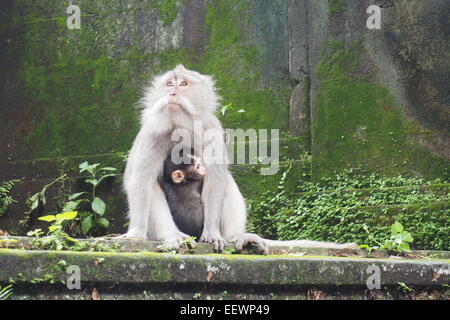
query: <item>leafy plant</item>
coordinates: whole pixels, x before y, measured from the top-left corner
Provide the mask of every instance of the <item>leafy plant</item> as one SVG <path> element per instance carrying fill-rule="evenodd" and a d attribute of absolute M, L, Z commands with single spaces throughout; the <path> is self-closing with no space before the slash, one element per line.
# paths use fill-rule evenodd
<path fill-rule="evenodd" d="M 69 248 L 74 245 L 77 241 L 64 232 L 62 224 L 63 222 L 75 219 L 78 213 L 76 212 L 65 212 L 60 214 L 54 215 L 49 215 L 38 218 L 40 220 L 53 223 L 49 227 L 48 235 L 45 237 L 40 237 L 43 233 L 41 229 L 36 229 L 27 233 L 28 236 L 34 236 L 35 238 L 33 244 L 43 249 L 54 250 L 60 250 Z"/>
<path fill-rule="evenodd" d="M 414 248 L 444 250 L 450 249 L 450 210 L 450 194 L 449 184 L 440 180 L 428 181 L 424 179 L 401 176 L 385 177 L 358 169 L 350 169 L 339 172 L 333 176 L 324 178 L 317 182 L 307 181 L 300 179 L 295 183 L 289 178 L 289 184 L 283 182 L 291 173 L 282 176 L 278 187 L 265 192 L 257 199 L 247 201 L 249 212 L 249 230 L 268 238 L 284 240 L 297 239 L 305 239 L 340 242 L 354 242 L 366 244 L 370 246 L 380 246 L 376 241 L 382 243 L 391 237 L 391 225 L 396 221 L 400 223 L 408 230 L 414 230 Z M 364 223 L 371 229 L 372 238 L 364 229 Z M 407 235 L 402 235 L 406 237 L 402 243 L 410 245 Z"/>
<path fill-rule="evenodd" d="M 44 221 L 51 223 L 46 237 L 40 237 L 45 233 L 40 229 L 36 229 L 27 233 L 28 236 L 34 236 L 33 245 L 39 248 L 49 250 L 61 250 L 84 251 L 114 251 L 118 246 L 111 246 L 99 243 L 98 241 L 80 241 L 69 236 L 64 230 L 63 225 L 65 222 L 74 220 L 78 214 L 77 212 L 64 212 L 64 213 L 53 215 L 47 215 L 38 219 Z"/>
<path fill-rule="evenodd" d="M 92 188 L 90 192 L 83 192 L 75 193 L 69 196 L 68 201 L 64 206 L 63 211 L 68 212 L 77 210 L 81 205 L 83 203 L 89 203 L 89 211 L 80 211 L 81 217 L 81 229 L 84 235 L 90 234 L 90 231 L 100 228 L 104 229 L 109 226 L 109 220 L 104 217 L 106 206 L 105 202 L 96 194 L 97 188 L 104 179 L 118 175 L 114 172 L 118 169 L 111 167 L 98 168 L 100 164 L 98 163 L 94 164 L 90 164 L 86 161 L 79 165 L 80 173 L 88 173 L 89 177 L 85 179 L 86 183 L 90 184 Z"/>
<path fill-rule="evenodd" d="M 8 285 L 8 286 L 2 288 L 0 285 L 0 300 L 5 300 L 9 298 L 12 294 L 12 285 Z"/>
<path fill-rule="evenodd" d="M 398 282 L 399 288 L 405 293 L 409 293 L 413 291 L 413 289 L 405 284 L 406 283 L 400 282 Z"/>
<path fill-rule="evenodd" d="M 12 180 L 4 181 L 0 186 L 0 216 L 2 216 L 6 211 L 11 204 L 18 201 L 14 200 L 10 194 L 10 193 L 16 182 L 20 181 L 21 180 L 14 179 Z"/>
<path fill-rule="evenodd" d="M 363 227 L 372 239 L 372 240 L 379 245 L 371 247 L 367 245 L 361 245 L 360 248 L 366 248 L 370 250 L 377 249 L 383 249 L 397 252 L 402 253 L 406 251 L 410 251 L 410 247 L 409 243 L 413 242 L 413 238 L 409 232 L 404 231 L 404 228 L 402 224 L 398 222 L 396 222 L 390 226 L 391 234 L 389 239 L 387 239 L 382 243 L 375 239 L 370 233 L 367 226 Z"/>
<path fill-rule="evenodd" d="M 410 247 L 409 243 L 412 243 L 414 240 L 410 233 L 404 230 L 403 225 L 396 221 L 391 227 L 391 234 L 390 239 L 388 239 L 384 242 L 383 247 L 385 249 L 399 252 L 410 251 Z"/>
<path fill-rule="evenodd" d="M 26 200 L 26 204 L 28 205 L 29 209 L 28 211 L 24 213 L 24 218 L 18 222 L 24 225 L 25 225 L 29 222 L 31 213 L 37 209 L 38 209 L 40 205 L 45 206 L 47 202 L 46 195 L 47 190 L 53 185 L 57 183 L 58 182 L 66 180 L 67 174 L 63 174 L 48 184 L 43 187 L 40 191 L 34 194 Z"/>

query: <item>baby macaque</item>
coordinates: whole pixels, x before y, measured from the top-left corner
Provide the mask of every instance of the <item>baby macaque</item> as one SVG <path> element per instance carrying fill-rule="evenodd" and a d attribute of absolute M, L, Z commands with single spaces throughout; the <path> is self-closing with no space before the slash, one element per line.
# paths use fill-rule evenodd
<path fill-rule="evenodd" d="M 203 185 L 203 181 L 206 171 L 199 158 L 192 153 L 188 154 L 181 154 L 181 164 L 175 164 L 170 155 L 164 160 L 163 175 L 158 181 L 165 195 L 174 221 L 179 230 L 187 235 L 195 237 L 199 239 L 203 231 L 204 221 L 204 216 L 201 196 Z"/>

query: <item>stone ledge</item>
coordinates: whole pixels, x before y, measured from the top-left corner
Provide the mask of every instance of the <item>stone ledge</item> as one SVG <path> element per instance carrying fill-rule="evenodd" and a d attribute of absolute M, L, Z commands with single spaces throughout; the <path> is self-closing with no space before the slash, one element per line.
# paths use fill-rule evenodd
<path fill-rule="evenodd" d="M 377 250 L 368 255 L 368 252 L 360 249 L 339 249 L 292 246 L 273 246 L 269 245 L 269 253 L 276 255 L 287 255 L 289 254 L 303 256 L 307 255 L 318 256 L 373 258 L 390 258 L 389 252 L 381 250 Z M 101 244 L 114 246 L 118 252 L 161 252 L 160 247 L 162 243 L 157 241 L 151 241 L 140 239 L 130 239 L 111 237 L 98 237 L 100 238 L 76 239 L 79 241 L 95 241 Z M 31 250 L 40 249 L 33 246 L 33 238 L 20 236 L 0 236 L 0 248 L 19 249 Z M 450 259 L 450 251 L 428 250 L 413 250 L 409 252 L 407 257 L 413 258 Z M 207 243 L 197 243 L 194 249 L 181 249 L 178 253 L 205 254 L 211 254 L 215 253 L 212 245 Z M 241 253 L 248 254 L 256 254 L 256 250 L 252 250 L 252 248 L 247 248 Z M 234 249 L 234 245 L 228 244 L 225 249 Z"/>
<path fill-rule="evenodd" d="M 80 266 L 83 282 L 132 284 L 153 283 L 197 283 L 265 285 L 325 285 L 330 286 L 348 285 L 365 286 L 369 273 L 368 268 L 374 265 L 380 267 L 382 285 L 394 285 L 402 282 L 408 285 L 433 286 L 445 285 L 450 282 L 450 260 L 392 259 L 347 258 L 339 257 L 287 256 L 223 255 L 214 254 L 206 255 L 186 255 L 144 252 L 128 253 L 83 252 L 0 249 L 0 282 L 5 283 L 12 279 L 16 282 L 31 282 L 35 279 L 50 279 L 54 282 L 65 282 L 67 278 L 66 267 L 72 265 Z"/>
<path fill-rule="evenodd" d="M 412 259 L 380 259 L 308 256 L 277 255 L 261 256 L 251 255 L 187 254 L 174 254 L 147 252 L 84 252 L 11 249 L 0 249 L 0 285 L 13 284 L 13 299 L 92 299 L 99 292 L 102 299 L 281 299 L 450 299 L 450 260 Z M 74 265 L 80 267 L 81 289 L 68 290 L 66 283 L 70 275 L 66 272 L 68 267 Z M 379 266 L 381 288 L 377 290 L 368 290 L 366 282 L 372 273 L 367 269 L 372 266 Z"/>

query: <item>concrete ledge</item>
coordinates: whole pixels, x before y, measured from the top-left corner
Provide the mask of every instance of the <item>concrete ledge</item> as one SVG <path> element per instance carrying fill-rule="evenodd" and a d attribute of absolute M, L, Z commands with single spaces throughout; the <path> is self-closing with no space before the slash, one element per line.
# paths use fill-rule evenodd
<path fill-rule="evenodd" d="M 44 251 L 33 246 L 31 237 L 0 237 L 0 285 L 13 284 L 13 299 L 90 299 L 100 291 L 102 299 L 394 299 L 450 299 L 450 253 L 443 251 L 412 251 L 405 257 L 390 257 L 387 252 L 381 251 L 371 253 L 378 258 L 367 258 L 367 252 L 360 250 L 289 247 L 271 247 L 269 256 L 253 255 L 251 249 L 244 254 L 214 254 L 212 246 L 204 243 L 198 243 L 195 249 L 182 249 L 178 254 L 157 252 L 160 242 L 112 238 L 98 239 L 80 239 L 80 241 L 95 241 L 105 244 L 111 244 L 115 251 L 102 252 Z M 66 284 L 71 274 L 67 273 L 69 266 L 78 266 L 80 271 L 81 290 L 69 290 Z M 367 281 L 375 270 L 379 270 L 380 290 L 368 290 Z"/>
<path fill-rule="evenodd" d="M 450 283 L 450 260 L 413 260 L 350 258 L 335 257 L 226 255 L 186 255 L 155 253 L 119 253 L 24 250 L 10 249 L 0 249 L 0 282 L 6 282 L 11 278 L 17 281 L 31 281 L 37 278 L 45 278 L 45 274 L 51 274 L 54 281 L 58 282 L 67 280 L 66 266 L 75 265 L 80 267 L 83 281 L 89 282 L 152 283 L 170 282 L 181 283 L 215 283 L 264 285 L 365 285 L 368 277 L 368 266 L 380 266 L 382 283 L 386 285 L 396 284 L 402 282 L 408 285 L 419 285 L 436 286 Z"/>
<path fill-rule="evenodd" d="M 0 249 L 0 284 L 13 283 L 15 290 L 13 298 L 78 299 L 81 291 L 67 289 L 65 285 L 68 278 L 67 267 L 74 265 L 79 267 L 83 290 L 97 288 L 102 291 L 102 297 L 109 299 L 136 299 L 146 293 L 150 299 L 169 298 L 191 299 L 205 290 L 214 290 L 213 298 L 217 298 L 217 290 L 226 293 L 228 298 L 258 299 L 275 298 L 290 298 L 301 299 L 306 298 L 311 289 L 320 288 L 321 296 L 326 295 L 332 298 L 364 298 L 368 291 L 366 281 L 373 273 L 368 267 L 380 267 L 381 298 L 393 298 L 392 289 L 401 285 L 421 291 L 430 289 L 440 298 L 449 296 L 450 270 L 450 260 L 440 259 L 379 259 L 336 257 L 292 256 L 221 255 L 217 254 L 198 255 L 174 254 L 147 252 L 130 253 L 126 252 L 83 252 L 10 249 Z"/>
<path fill-rule="evenodd" d="M 388 251 L 377 250 L 368 255 L 367 251 L 356 249 L 343 249 L 315 248 L 295 246 L 269 246 L 269 253 L 279 255 L 293 254 L 302 255 L 327 256 L 367 257 L 380 258 L 390 258 Z M 155 241 L 150 241 L 139 239 L 128 239 L 109 237 L 102 237 L 100 238 L 76 239 L 80 241 L 96 241 L 102 244 L 114 246 L 120 252 L 161 252 L 160 248 L 161 242 Z M 4 237 L 0 236 L 0 248 L 21 249 L 31 250 L 36 249 L 32 243 L 34 238 L 18 236 L 12 236 Z M 409 257 L 418 258 L 450 259 L 450 251 L 426 250 L 414 250 L 409 253 Z M 214 250 L 212 245 L 205 243 L 197 243 L 194 249 L 181 249 L 179 253 L 206 254 L 213 254 Z M 257 253 L 251 248 L 247 248 L 241 253 L 248 254 L 252 254 Z M 227 245 L 226 248 L 233 249 L 233 245 Z"/>

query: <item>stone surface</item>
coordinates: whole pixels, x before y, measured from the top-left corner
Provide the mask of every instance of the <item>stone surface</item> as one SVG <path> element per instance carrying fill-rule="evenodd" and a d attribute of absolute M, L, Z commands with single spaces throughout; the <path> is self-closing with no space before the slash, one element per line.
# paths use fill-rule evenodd
<path fill-rule="evenodd" d="M 293 93 L 290 100 L 290 131 L 292 135 L 298 136 L 305 137 L 305 139 L 310 139 L 311 123 L 310 115 L 309 82 L 309 75 L 303 77 L 294 89 Z"/>
<path fill-rule="evenodd" d="M 358 165 L 382 171 L 386 174 L 401 171 L 429 176 L 439 176 L 448 178 L 449 112 L 448 90 L 441 87 L 448 82 L 450 69 L 449 62 L 448 19 L 444 18 L 450 10 L 446 0 L 418 1 L 395 1 L 381 9 L 382 29 L 370 30 L 366 27 L 367 9 L 370 4 L 383 4 L 379 1 L 337 0 L 333 1 L 308 1 L 309 26 L 305 32 L 309 34 L 309 59 L 311 74 L 311 93 L 313 177 L 328 175 L 332 170 Z M 344 59 L 346 50 L 356 43 L 361 44 Z M 367 131 L 365 140 L 360 142 L 361 130 Z M 297 46 L 305 45 L 300 41 Z"/>

